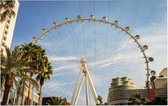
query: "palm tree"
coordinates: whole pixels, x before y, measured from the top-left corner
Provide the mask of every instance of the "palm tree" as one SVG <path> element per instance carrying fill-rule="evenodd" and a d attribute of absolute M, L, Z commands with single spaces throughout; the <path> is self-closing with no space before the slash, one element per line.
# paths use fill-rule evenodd
<path fill-rule="evenodd" d="M 65 97 L 64 99 L 63 97 L 61 105 L 70 105 L 70 104 Z"/>
<path fill-rule="evenodd" d="M 66 98 L 58 97 L 52 97 L 51 99 L 47 100 L 46 104 L 49 105 L 70 105 L 70 103 L 68 102 Z"/>
<path fill-rule="evenodd" d="M 15 16 L 15 11 L 14 13 L 13 9 L 15 5 L 15 0 L 1 0 L 0 3 L 0 10 L 4 9 L 3 13 L 0 13 L 0 22 L 2 22 L 9 16 Z"/>
<path fill-rule="evenodd" d="M 147 98 L 142 96 L 141 94 L 137 93 L 135 93 L 129 100 L 130 103 L 128 104 L 137 105 L 142 105 L 147 103 L 148 101 L 148 99 Z"/>
<path fill-rule="evenodd" d="M 96 105 L 103 105 L 103 99 L 99 94 L 97 98 L 97 99 L 99 102 L 100 103 Z"/>
<path fill-rule="evenodd" d="M 38 84 L 35 80 L 28 76 L 29 75 L 23 74 L 26 72 L 32 73 L 32 71 L 30 69 L 29 64 L 33 64 L 29 62 L 24 58 L 23 57 L 23 53 L 20 47 L 18 45 L 13 51 L 9 51 L 11 50 L 7 47 L 5 47 L 6 51 L 6 55 L 4 57 L 4 54 L 1 54 L 0 58 L 1 60 L 1 70 L 5 77 L 5 89 L 2 102 L 2 105 L 6 105 L 7 103 L 9 93 L 14 81 L 16 77 L 23 79 L 25 79 L 25 80 L 30 82 L 34 84 L 36 88 L 38 88 Z"/>
<path fill-rule="evenodd" d="M 51 64 L 49 62 L 47 57 L 45 56 L 44 55 L 42 59 L 41 57 L 40 63 L 39 67 L 38 65 L 39 69 L 38 67 L 39 71 L 37 77 L 36 78 L 38 82 L 39 80 L 40 86 L 40 93 L 38 103 L 38 105 L 41 105 L 42 101 L 42 86 L 44 85 L 44 81 L 46 80 L 50 80 L 50 76 L 53 74 L 53 70 Z"/>
<path fill-rule="evenodd" d="M 37 67 L 39 64 L 39 59 L 41 59 L 41 57 L 45 55 L 45 50 L 40 47 L 40 46 L 30 43 L 22 45 L 22 47 L 24 51 L 24 57 L 27 58 L 28 61 L 33 61 L 37 64 L 32 64 L 28 67 L 32 67 L 36 70 L 33 70 L 33 73 L 30 73 L 30 77 L 33 77 L 34 74 L 37 74 L 38 70 Z M 25 97 L 24 99 L 25 89 L 25 81 L 22 83 L 24 83 L 23 85 L 22 100 L 21 104 L 24 105 L 24 101 Z M 30 96 L 31 92 L 30 92 L 32 88 L 31 82 L 29 85 L 28 96 L 28 105 L 30 105 Z"/>

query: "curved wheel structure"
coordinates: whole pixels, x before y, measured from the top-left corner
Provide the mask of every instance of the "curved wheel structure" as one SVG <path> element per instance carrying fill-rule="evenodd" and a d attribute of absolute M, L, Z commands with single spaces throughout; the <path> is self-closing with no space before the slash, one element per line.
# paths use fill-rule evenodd
<path fill-rule="evenodd" d="M 90 23 L 90 22 L 94 23 L 98 23 L 103 24 L 107 26 L 110 26 L 114 28 L 118 29 L 126 35 L 128 35 L 135 43 L 140 50 L 140 52 L 141 52 L 143 56 L 146 69 L 143 70 L 146 70 L 146 87 L 148 90 L 148 92 L 150 88 L 149 84 L 149 80 L 150 72 L 152 71 L 149 67 L 149 63 L 155 60 L 153 59 L 155 58 L 147 56 L 145 53 L 145 52 L 148 48 L 148 46 L 146 45 L 142 45 L 139 43 L 140 35 L 135 35 L 135 36 L 130 33 L 131 28 L 127 26 L 127 27 L 124 28 L 120 26 L 119 21 L 117 21 L 117 20 L 112 23 L 112 22 L 107 21 L 107 17 L 102 17 L 102 19 L 94 19 L 96 18 L 92 15 L 87 19 L 83 19 L 81 15 L 77 16 L 77 19 L 73 20 L 68 19 L 70 18 L 65 18 L 65 22 L 64 22 L 60 24 L 59 24 L 55 22 L 53 22 L 53 27 L 49 29 L 45 29 L 45 28 L 42 29 L 43 33 L 40 37 L 33 37 L 34 42 L 37 44 L 41 41 L 47 36 L 54 31 L 59 29 L 60 28 L 64 26 L 67 26 L 76 23 L 82 23 L 82 24 L 86 22 Z M 86 102 L 88 105 L 88 94 L 89 92 L 87 91 L 88 81 L 92 79 L 91 78 L 87 80 L 85 80 L 86 92 L 87 92 L 86 95 Z M 72 100 L 73 98 L 74 100 L 71 101 L 71 104 L 76 104 L 77 101 L 73 101 L 75 100 L 75 97 L 76 97 L 77 100 L 77 97 L 80 95 L 78 94 L 80 93 L 76 92 L 78 96 L 77 96 L 73 97 L 75 96 L 73 94 Z M 96 91 L 94 91 L 94 85 L 91 81 L 90 83 L 93 87 L 93 90 L 91 90 L 91 94 L 92 92 L 94 97 L 94 93 L 96 94 L 95 96 L 97 96 Z M 84 70 L 83 69 L 84 76 L 87 70 L 88 74 L 89 74 L 88 68 L 86 71 L 85 68 L 86 68 L 85 66 L 83 67 L 81 63 L 81 67 L 82 66 Z M 78 90 L 77 89 L 79 90 L 81 86 L 77 85 L 75 85 L 80 87 L 78 87 L 74 89 Z M 87 77 L 84 78 L 87 79 Z M 84 82 L 83 80 L 82 83 Z M 97 103 L 96 100 L 95 102 Z M 84 56 L 83 58 L 85 58 Z M 74 91 L 75 93 L 75 90 Z M 148 93 L 149 95 L 149 92 Z"/>

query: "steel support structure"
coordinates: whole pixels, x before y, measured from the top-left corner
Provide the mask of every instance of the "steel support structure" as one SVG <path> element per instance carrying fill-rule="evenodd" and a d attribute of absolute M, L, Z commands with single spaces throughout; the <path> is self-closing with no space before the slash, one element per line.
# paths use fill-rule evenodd
<path fill-rule="evenodd" d="M 81 92 L 82 86 L 85 80 L 85 85 L 86 101 L 86 105 L 90 104 L 89 103 L 88 90 L 89 90 L 88 88 L 90 87 L 91 92 L 94 99 L 96 105 L 98 103 L 97 99 L 97 95 L 92 81 L 87 67 L 87 62 L 85 58 L 81 60 L 81 67 L 78 75 L 77 78 L 75 86 L 73 93 L 72 99 L 71 101 L 71 105 L 76 105 L 79 98 L 79 96 Z M 80 83 L 79 82 L 80 78 L 81 80 L 81 76 L 82 74 L 82 79 Z"/>

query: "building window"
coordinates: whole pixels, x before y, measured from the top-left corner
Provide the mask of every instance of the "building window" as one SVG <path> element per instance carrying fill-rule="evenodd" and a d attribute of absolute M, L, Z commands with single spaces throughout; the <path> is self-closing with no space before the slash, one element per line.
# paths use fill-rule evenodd
<path fill-rule="evenodd" d="M 5 32 L 6 36 L 8 32 L 6 29 Z"/>
<path fill-rule="evenodd" d="M 9 18 L 7 21 L 8 25 L 10 22 Z"/>
<path fill-rule="evenodd" d="M 3 51 L 3 47 L 1 50 L 1 53 L 3 53 L 4 49 Z"/>
<path fill-rule="evenodd" d="M 5 46 L 5 43 L 3 41 L 2 46 Z"/>
<path fill-rule="evenodd" d="M 6 42 L 6 36 L 5 36 L 3 38 Z"/>
<path fill-rule="evenodd" d="M 9 17 L 11 20 L 12 15 L 10 15 Z"/>
<path fill-rule="evenodd" d="M 9 25 L 6 25 L 6 29 L 9 29 Z"/>

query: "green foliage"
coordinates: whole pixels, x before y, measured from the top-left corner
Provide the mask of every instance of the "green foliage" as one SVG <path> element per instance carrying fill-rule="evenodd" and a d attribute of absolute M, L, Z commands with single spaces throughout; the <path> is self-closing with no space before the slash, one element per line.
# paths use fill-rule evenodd
<path fill-rule="evenodd" d="M 103 99 L 99 94 L 97 98 L 97 99 L 99 103 L 96 105 L 103 105 Z"/>
<path fill-rule="evenodd" d="M 39 70 L 36 78 L 38 82 L 39 81 L 40 81 L 40 85 L 42 86 L 44 82 L 44 80 L 50 80 L 50 76 L 53 74 L 53 70 L 51 64 L 49 62 L 48 58 L 45 56 L 43 56 L 39 62 L 40 64 L 38 66 L 38 70 Z"/>
<path fill-rule="evenodd" d="M 58 97 L 53 97 L 49 99 L 46 103 L 48 105 L 70 105 L 70 104 L 67 100 L 66 98 Z"/>
<path fill-rule="evenodd" d="M 24 54 L 24 58 L 28 59 L 27 60 L 27 61 L 31 61 L 32 64 L 29 65 L 29 68 L 30 66 L 33 70 L 32 74 L 37 74 L 39 72 L 38 67 L 40 64 L 41 56 L 45 55 L 45 50 L 41 48 L 42 47 L 31 43 L 29 43 L 27 44 L 22 45 L 22 49 Z"/>
<path fill-rule="evenodd" d="M 24 56 L 28 62 L 29 61 L 33 63 L 34 64 L 30 64 L 29 67 L 30 67 L 34 70 L 31 72 L 31 76 L 33 76 L 34 74 L 38 75 L 36 77 L 37 82 L 38 80 L 40 84 L 40 95 L 38 103 L 40 106 L 42 95 L 42 87 L 44 83 L 45 80 L 50 80 L 50 76 L 53 74 L 53 70 L 51 65 L 46 54 L 45 50 L 40 46 L 30 43 L 28 44 L 26 44 L 22 45 L 23 51 L 24 52 Z"/>
<path fill-rule="evenodd" d="M 18 88 L 21 89 L 21 86 L 24 81 L 28 81 L 29 83 L 34 84 L 32 85 L 38 89 L 39 89 L 39 85 L 36 80 L 35 81 L 31 76 L 33 76 L 35 73 L 37 76 L 37 80 L 41 80 L 40 81 L 41 88 L 44 82 L 44 80 L 49 80 L 53 72 L 51 64 L 50 64 L 47 56 L 45 50 L 41 48 L 42 47 L 37 45 L 30 43 L 19 46 L 18 46 L 12 51 L 10 51 L 10 49 L 6 47 L 6 51 L 5 54 L 7 55 L 2 54 L 0 55 L 1 63 L 1 67 L 0 65 L 1 71 L 1 79 L 6 79 L 6 75 L 10 80 L 8 84 L 8 85 L 12 86 L 14 81 L 16 86 L 17 84 L 18 86 Z M 15 79 L 20 79 L 20 86 L 18 85 L 18 81 Z M 17 93 L 20 94 L 20 92 Z M 3 80 L 2 82 L 4 82 Z M 29 75 L 30 74 L 30 77 Z M 1 84 L 2 86 L 2 83 Z"/>
<path fill-rule="evenodd" d="M 14 80 L 15 82 L 16 77 L 22 79 L 23 79 L 31 83 L 38 89 L 39 87 L 37 81 L 32 78 L 28 75 L 25 73 L 32 73 L 32 68 L 28 66 L 33 63 L 30 61 L 26 61 L 28 60 L 24 57 L 24 53 L 22 49 L 18 46 L 13 49 L 15 50 L 9 51 L 11 50 L 7 47 L 5 47 L 6 52 L 4 53 L 7 55 L 2 54 L 0 55 L 1 63 L 1 67 L 0 65 L 1 70 L 1 74 L 6 80 L 5 85 L 5 90 L 7 91 L 5 91 L 4 95 L 5 95 L 10 92 L 6 90 L 7 89 L 10 89 L 13 84 Z M 4 96 L 3 100 L 4 99 L 3 105 L 4 104 L 5 106 L 6 102 L 6 99 L 9 98 Z"/>
<path fill-rule="evenodd" d="M 15 80 L 15 77 L 20 77 L 18 78 L 24 79 L 31 83 L 37 88 L 38 88 L 38 84 L 35 80 L 31 78 L 26 74 L 24 73 L 32 73 L 31 69 L 30 64 L 33 64 L 30 62 L 26 60 L 28 59 L 24 58 L 24 53 L 23 53 L 21 48 L 18 46 L 12 51 L 10 51 L 10 49 L 6 47 L 6 56 L 3 55 L 5 54 L 1 54 L 0 59 L 1 57 L 1 72 L 2 76 L 4 76 L 8 75 L 12 78 L 14 78 L 11 80 Z"/>
<path fill-rule="evenodd" d="M 37 74 L 37 77 L 36 78 L 38 82 L 39 80 L 42 86 L 44 82 L 41 81 L 48 80 L 49 80 L 51 75 L 53 74 L 53 72 L 51 64 L 50 64 L 47 55 L 46 57 L 46 53 L 45 50 L 41 48 L 42 47 L 31 43 L 26 44 L 22 45 L 23 50 L 24 54 L 24 57 L 28 60 L 26 61 L 30 61 L 34 63 L 29 65 L 31 66 L 28 66 L 34 69 L 33 72 L 33 74 Z"/>
<path fill-rule="evenodd" d="M 149 100 L 145 97 L 144 97 L 140 94 L 139 93 L 135 93 L 129 100 L 130 103 L 128 104 L 135 105 L 141 105 L 146 104 Z"/>

